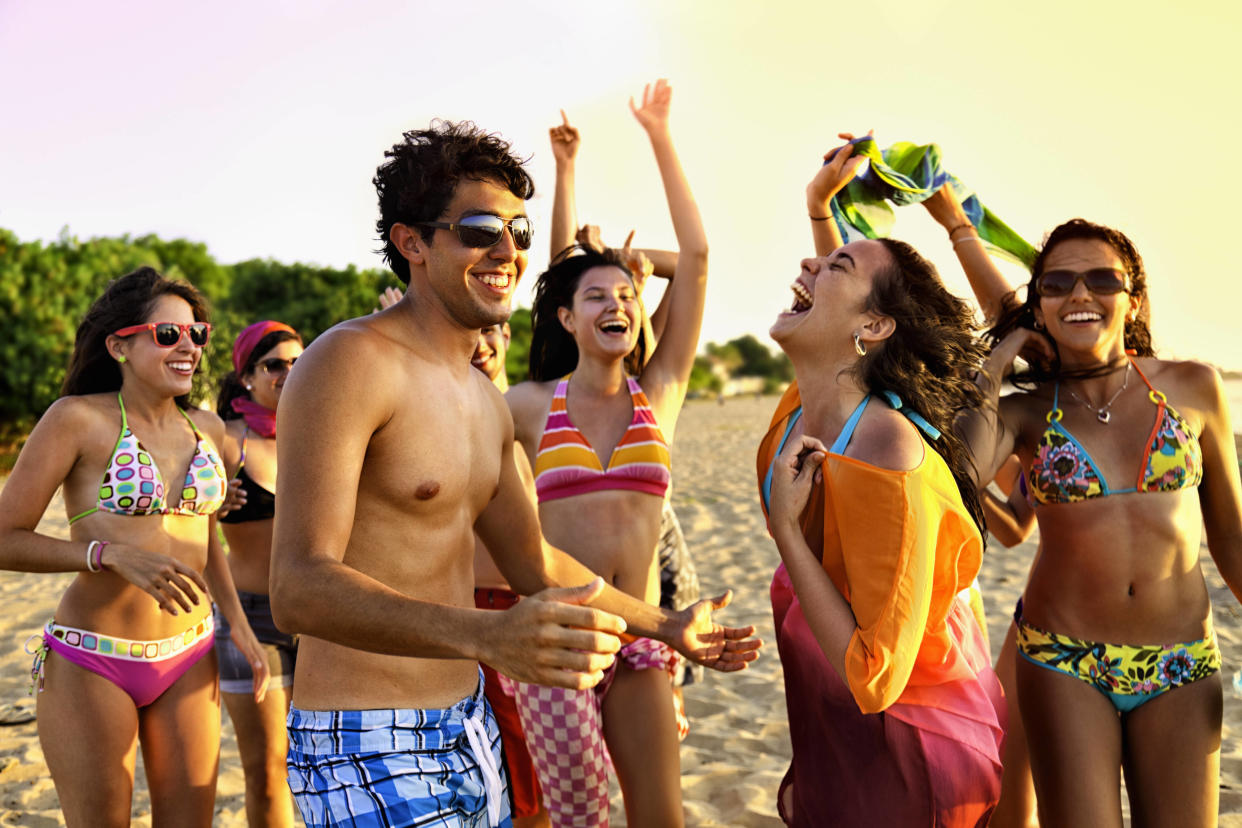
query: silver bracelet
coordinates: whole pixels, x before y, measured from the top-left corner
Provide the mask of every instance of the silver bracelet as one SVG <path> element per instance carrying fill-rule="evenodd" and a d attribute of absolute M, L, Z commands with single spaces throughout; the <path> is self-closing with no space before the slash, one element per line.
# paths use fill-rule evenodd
<path fill-rule="evenodd" d="M 96 548 L 101 542 L 97 540 L 93 540 L 88 543 L 88 546 L 86 552 L 86 561 L 89 572 L 96 573 L 101 571 L 101 568 L 95 566 L 94 561 L 94 553 Z"/>
<path fill-rule="evenodd" d="M 966 235 L 968 236 L 961 237 L 953 241 L 952 244 L 955 247 L 963 241 L 981 241 L 980 236 L 976 235 Z"/>

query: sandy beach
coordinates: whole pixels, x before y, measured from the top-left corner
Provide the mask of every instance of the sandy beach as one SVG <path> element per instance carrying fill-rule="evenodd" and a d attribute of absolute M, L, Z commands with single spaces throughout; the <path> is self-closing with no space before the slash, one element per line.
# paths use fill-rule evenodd
<path fill-rule="evenodd" d="M 754 484 L 754 452 L 776 399 L 734 398 L 719 406 L 715 401 L 688 402 L 674 443 L 674 504 L 698 567 L 704 596 L 732 587 L 735 602 L 721 617 L 728 624 L 754 623 L 768 646 L 753 668 L 735 675 L 709 674 L 705 683 L 685 689 L 691 732 L 682 747 L 682 785 L 688 826 L 781 826 L 775 810 L 775 792 L 789 760 L 788 732 L 780 667 L 773 638 L 767 588 L 779 556 L 765 531 Z M 0 571 L 0 703 L 28 699 L 30 658 L 23 649 L 28 638 L 40 632 L 72 574 L 32 575 Z M 0 728 L 0 824 L 39 827 L 62 825 L 54 789 L 41 754 L 35 724 Z M 1230 678 L 1242 663 L 1242 614 L 1203 547 L 1203 566 L 1215 609 L 1216 628 L 1224 655 L 1226 686 L 1221 789 L 1221 826 L 1242 826 L 1242 750 L 1234 736 L 1242 731 L 1242 701 L 1233 695 Z M 1036 547 L 1034 540 L 1009 550 L 996 547 L 985 558 L 981 576 L 994 652 L 998 648 Z M 215 824 L 219 826 L 244 826 L 243 783 L 232 726 L 225 722 Z M 140 757 L 133 804 L 134 826 L 150 826 L 149 808 Z M 40 530 L 59 537 L 68 537 L 63 505 L 57 498 L 49 509 Z M 619 793 L 614 783 L 613 826 L 625 825 Z"/>

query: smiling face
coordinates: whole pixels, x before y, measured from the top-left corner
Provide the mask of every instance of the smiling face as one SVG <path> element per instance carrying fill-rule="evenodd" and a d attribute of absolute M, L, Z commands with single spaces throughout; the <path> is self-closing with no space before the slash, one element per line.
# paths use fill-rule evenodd
<path fill-rule="evenodd" d="M 510 338 L 510 328 L 508 322 L 481 328 L 471 363 L 494 383 L 504 374 L 507 349 Z"/>
<path fill-rule="evenodd" d="M 516 248 L 511 231 L 506 229 L 497 243 L 489 247 L 475 248 L 464 245 L 454 230 L 436 229 L 429 243 L 414 228 L 398 244 L 411 265 L 411 289 L 416 288 L 414 280 L 423 274 L 428 289 L 435 295 L 448 315 L 463 327 L 476 330 L 506 321 L 510 314 L 512 296 L 527 263 L 527 252 Z M 470 215 L 494 215 L 506 220 L 525 215 L 525 202 L 504 187 L 492 182 L 463 179 L 458 184 L 447 208 L 439 220 L 453 224 Z"/>
<path fill-rule="evenodd" d="M 641 309 L 633 283 L 628 273 L 616 266 L 604 265 L 590 268 L 582 274 L 573 295 L 573 306 L 558 308 L 558 316 L 562 325 L 574 338 L 580 353 L 592 353 L 622 359 L 636 347 L 641 329 Z"/>
<path fill-rule="evenodd" d="M 847 345 L 852 348 L 852 337 L 855 330 L 865 334 L 864 326 L 876 319 L 876 314 L 866 310 L 867 301 L 872 291 L 874 278 L 890 265 L 891 258 L 881 243 L 868 240 L 848 244 L 823 257 L 803 260 L 800 274 L 791 286 L 794 298 L 790 309 L 782 312 L 770 329 L 770 335 L 786 352 L 799 346 L 820 349 Z"/>
<path fill-rule="evenodd" d="M 256 359 L 253 369 L 242 376 L 243 384 L 248 387 L 251 398 L 255 403 L 273 410 L 277 408 L 280 396 L 293 363 L 303 353 L 303 345 L 295 340 L 287 340 L 279 343 Z"/>
<path fill-rule="evenodd" d="M 1120 358 L 1124 350 L 1124 334 L 1126 321 L 1138 313 L 1143 300 L 1124 291 L 1115 294 L 1093 293 L 1082 279 L 1078 279 L 1069 295 L 1058 297 L 1040 296 L 1035 312 L 1036 319 L 1056 343 L 1063 359 L 1075 361 L 1075 355 L 1093 361 Z M 1126 273 L 1125 264 L 1118 252 L 1108 243 L 1099 239 L 1067 239 L 1059 243 L 1045 256 L 1041 272 L 1060 270 L 1082 273 L 1095 269 L 1112 268 Z"/>
<path fill-rule="evenodd" d="M 194 374 L 202 355 L 202 348 L 193 344 L 185 332 L 175 346 L 166 349 L 157 345 L 150 330 L 124 337 L 108 336 L 107 345 L 113 358 L 125 357 L 122 367 L 122 378 L 132 378 L 152 386 L 170 398 L 190 393 Z M 164 294 L 156 299 L 150 311 L 140 324 L 167 323 L 188 324 L 197 321 L 189 303 L 174 294 Z"/>

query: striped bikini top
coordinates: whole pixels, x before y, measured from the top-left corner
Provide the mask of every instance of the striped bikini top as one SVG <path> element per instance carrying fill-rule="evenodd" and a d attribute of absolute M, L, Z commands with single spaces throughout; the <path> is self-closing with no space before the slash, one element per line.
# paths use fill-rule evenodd
<path fill-rule="evenodd" d="M 644 393 L 634 377 L 626 377 L 633 409 L 633 416 L 625 434 L 615 447 L 606 468 L 602 466 L 598 455 L 571 420 L 567 410 L 566 398 L 569 375 L 557 383 L 548 417 L 535 459 L 535 485 L 539 503 L 597 491 L 612 490 L 631 490 L 664 497 L 671 482 L 671 465 L 668 447 Z"/>
<path fill-rule="evenodd" d="M 1059 382 L 1055 388 L 1053 406 L 1046 417 L 1048 425 L 1042 435 L 1029 471 L 1029 499 L 1035 506 L 1076 502 L 1116 494 L 1140 492 L 1165 492 L 1198 486 L 1203 476 L 1201 447 L 1196 436 L 1182 417 L 1167 401 L 1163 393 L 1154 389 L 1138 365 L 1131 359 L 1131 364 L 1148 388 L 1148 397 L 1156 407 L 1155 420 L 1138 465 L 1134 487 L 1111 489 L 1088 451 L 1061 423 L 1063 413 L 1059 406 Z"/>
<path fill-rule="evenodd" d="M 118 392 L 121 417 L 120 434 L 100 484 L 96 506 L 69 519 L 70 524 L 93 513 L 102 511 L 129 516 L 142 516 L 158 514 L 193 515 L 208 515 L 218 511 L 224 502 L 227 483 L 225 471 L 217 454 L 186 413 L 182 411 L 197 440 L 195 451 L 180 487 L 180 499 L 175 507 L 167 508 L 165 481 L 152 457 L 129 427 L 122 397 Z"/>

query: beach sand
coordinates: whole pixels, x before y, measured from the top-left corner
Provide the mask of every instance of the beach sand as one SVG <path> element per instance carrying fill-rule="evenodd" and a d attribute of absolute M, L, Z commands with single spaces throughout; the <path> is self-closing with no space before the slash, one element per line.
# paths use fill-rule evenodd
<path fill-rule="evenodd" d="M 675 476 L 674 503 L 697 565 L 704 596 L 733 588 L 735 602 L 719 617 L 727 624 L 755 624 L 767 645 L 760 660 L 746 671 L 729 675 L 709 673 L 704 683 L 686 688 L 685 697 L 692 730 L 682 747 L 682 787 L 688 826 L 779 826 L 774 797 L 791 755 L 780 667 L 773 636 L 767 587 L 779 557 L 765 530 L 754 481 L 754 451 L 775 404 L 775 398 L 734 398 L 721 405 L 713 401 L 690 401 L 681 418 L 673 450 Z M 31 658 L 23 650 L 27 638 L 39 632 L 72 575 L 36 575 L 0 571 L 0 702 L 26 699 Z M 0 728 L 0 824 L 40 828 L 62 825 L 55 795 L 33 724 Z M 1214 606 L 1216 627 L 1224 655 L 1226 683 L 1221 780 L 1221 825 L 1242 828 L 1242 748 L 1234 736 L 1242 732 L 1242 701 L 1233 695 L 1231 677 L 1242 663 L 1242 615 L 1204 548 L 1202 562 Z M 985 556 L 981 577 L 993 650 L 998 649 L 1036 547 L 1032 540 L 1008 551 L 998 547 Z M 243 780 L 231 725 L 224 726 L 215 826 L 244 826 Z M 140 758 L 133 805 L 134 826 L 150 826 L 149 806 Z M 57 498 L 40 529 L 58 537 L 68 537 L 63 505 Z M 619 792 L 614 782 L 612 825 L 626 825 Z"/>

